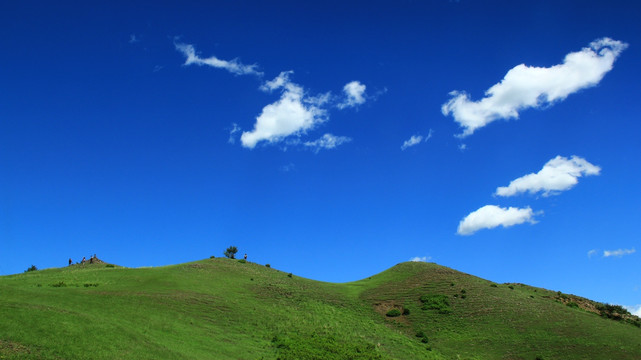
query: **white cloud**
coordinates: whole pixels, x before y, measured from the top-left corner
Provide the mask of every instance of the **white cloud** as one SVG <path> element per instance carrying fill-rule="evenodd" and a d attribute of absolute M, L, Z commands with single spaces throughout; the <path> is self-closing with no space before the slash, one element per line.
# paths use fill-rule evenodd
<path fill-rule="evenodd" d="M 527 222 L 532 223 L 536 223 L 534 216 L 538 214 L 533 212 L 531 208 L 517 208 L 511 207 L 507 208 L 503 208 L 493 205 L 486 205 L 466 216 L 459 224 L 457 232 L 460 235 L 470 235 L 481 229 L 491 229 L 499 226 L 508 227 Z"/>
<path fill-rule="evenodd" d="M 344 143 L 349 142 L 352 140 L 351 138 L 342 136 L 337 136 L 327 133 L 317 140 L 305 142 L 304 145 L 311 148 L 316 152 L 320 151 L 322 149 L 332 149 Z"/>
<path fill-rule="evenodd" d="M 588 251 L 587 255 L 589 259 L 590 258 L 593 256 L 597 254 L 598 250 L 594 249 L 593 249 L 589 251 Z"/>
<path fill-rule="evenodd" d="M 132 44 L 140 42 L 140 40 L 135 34 L 131 34 L 130 36 L 129 43 Z"/>
<path fill-rule="evenodd" d="M 282 141 L 285 145 L 312 147 L 316 152 L 322 149 L 331 149 L 351 140 L 350 138 L 326 134 L 314 141 L 303 142 L 300 137 L 320 124 L 328 120 L 328 109 L 336 107 L 340 108 L 355 107 L 372 98 L 365 93 L 366 86 L 358 81 L 351 81 L 342 88 L 346 96 L 341 100 L 330 92 L 323 93 L 312 96 L 301 86 L 289 80 L 294 71 L 284 71 L 272 80 L 266 81 L 260 86 L 261 90 L 267 92 L 280 91 L 280 98 L 276 101 L 263 107 L 261 113 L 256 117 L 256 121 L 252 130 L 242 132 L 240 138 L 241 146 L 252 149 L 262 142 L 277 143 Z M 257 70 L 257 65 L 246 65 L 235 59 L 229 61 L 220 59 L 214 56 L 207 58 L 201 58 L 197 53 L 193 45 L 175 42 L 175 48 L 186 57 L 184 65 L 205 65 L 226 70 L 237 75 L 253 74 L 262 78 L 263 74 Z M 228 141 L 232 144 L 236 142 L 236 133 L 240 131 L 239 125 L 233 124 Z"/>
<path fill-rule="evenodd" d="M 346 97 L 345 101 L 336 106 L 341 109 L 348 107 L 354 107 L 362 104 L 366 101 L 365 94 L 366 86 L 358 81 L 352 81 L 344 86 L 343 91 L 345 93 Z"/>
<path fill-rule="evenodd" d="M 458 146 L 458 147 L 460 151 L 465 151 L 467 149 L 467 145 L 463 143 Z"/>
<path fill-rule="evenodd" d="M 427 262 L 432 259 L 430 258 L 432 257 L 424 256 L 422 257 L 414 257 L 409 260 L 409 261 L 414 262 Z"/>
<path fill-rule="evenodd" d="M 634 306 L 624 306 L 631 314 L 636 316 L 641 317 L 641 304 Z"/>
<path fill-rule="evenodd" d="M 401 147 L 401 150 L 404 150 L 409 147 L 414 146 L 422 142 L 423 140 L 423 136 L 419 135 L 412 135 L 409 140 L 404 141 L 404 142 Z"/>
<path fill-rule="evenodd" d="M 401 147 L 401 150 L 404 150 L 410 147 L 420 144 L 421 142 L 425 142 L 429 140 L 432 137 L 433 131 L 431 128 L 427 136 L 417 135 L 412 135 L 409 140 L 404 141 L 404 142 Z"/>
<path fill-rule="evenodd" d="M 561 156 L 557 156 L 547 162 L 539 172 L 529 174 L 511 181 L 509 185 L 505 187 L 498 187 L 494 195 L 503 196 L 512 196 L 519 193 L 528 192 L 533 194 L 542 191 L 544 196 L 553 195 L 561 191 L 568 190 L 578 183 L 578 178 L 584 176 L 595 175 L 599 175 L 601 169 L 580 157 L 574 156 L 569 159 Z"/>
<path fill-rule="evenodd" d="M 478 101 L 471 101 L 467 93 L 455 91 L 450 93 L 453 97 L 442 106 L 442 113 L 447 116 L 451 114 L 459 125 L 464 128 L 462 137 L 470 135 L 476 130 L 498 119 L 518 118 L 518 111 L 529 108 L 535 108 L 558 101 L 564 100 L 567 96 L 582 89 L 594 86 L 612 69 L 614 61 L 627 46 L 625 43 L 607 38 L 603 38 L 594 41 L 587 47 L 577 52 L 567 54 L 562 64 L 555 65 L 549 68 L 528 66 L 521 64 L 509 70 L 501 82 L 494 85 L 485 92 L 486 97 Z"/>
<path fill-rule="evenodd" d="M 264 107 L 260 115 L 256 118 L 256 122 L 252 131 L 243 132 L 241 136 L 241 142 L 244 147 L 254 148 L 259 141 L 266 141 L 273 143 L 280 141 L 286 137 L 300 135 L 326 120 L 326 111 L 318 106 L 318 98 L 307 98 L 303 88 L 289 80 L 289 76 L 293 71 L 282 72 L 275 79 L 266 82 L 261 86 L 262 90 L 270 92 L 278 89 L 282 91 L 281 99 Z"/>
<path fill-rule="evenodd" d="M 610 250 L 606 250 L 603 252 L 603 256 L 606 257 L 621 257 L 625 255 L 629 255 L 635 253 L 636 251 L 634 248 L 632 249 L 624 249 Z"/>
<path fill-rule="evenodd" d="M 201 66 L 206 65 L 217 68 L 224 69 L 234 74 L 239 75 L 253 74 L 259 76 L 263 76 L 262 72 L 257 71 L 257 64 L 246 65 L 239 62 L 237 58 L 229 61 L 219 59 L 214 56 L 207 58 L 202 58 L 197 55 L 194 46 L 192 45 L 181 43 L 175 43 L 175 48 L 182 53 L 186 58 L 184 65 L 189 65 L 193 64 Z"/>

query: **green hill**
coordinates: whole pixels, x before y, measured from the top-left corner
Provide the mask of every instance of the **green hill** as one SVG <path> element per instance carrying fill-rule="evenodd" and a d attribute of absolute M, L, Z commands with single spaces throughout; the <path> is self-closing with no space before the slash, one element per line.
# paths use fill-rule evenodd
<path fill-rule="evenodd" d="M 637 318 L 588 300 L 518 284 L 497 284 L 431 263 L 403 263 L 372 277 L 351 283 L 338 284 L 313 281 L 257 264 L 228 259 L 217 258 L 164 267 L 131 269 L 102 264 L 80 265 L 0 277 L 0 359 L 378 359 L 641 359 L 641 329 Z"/>

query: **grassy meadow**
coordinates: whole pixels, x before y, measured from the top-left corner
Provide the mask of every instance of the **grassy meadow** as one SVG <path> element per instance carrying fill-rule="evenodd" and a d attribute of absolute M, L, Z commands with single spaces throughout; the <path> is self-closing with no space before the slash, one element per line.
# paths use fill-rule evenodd
<path fill-rule="evenodd" d="M 314 281 L 258 264 L 223 258 L 217 258 L 170 266 L 133 269 L 102 264 L 77 265 L 0 277 L 0 359 L 416 359 L 641 359 L 641 331 L 637 318 L 609 319 L 590 310 L 589 301 L 572 300 L 571 296 L 518 284 L 497 284 L 435 264 L 414 262 L 402 263 L 384 272 L 359 281 L 338 284 Z"/>

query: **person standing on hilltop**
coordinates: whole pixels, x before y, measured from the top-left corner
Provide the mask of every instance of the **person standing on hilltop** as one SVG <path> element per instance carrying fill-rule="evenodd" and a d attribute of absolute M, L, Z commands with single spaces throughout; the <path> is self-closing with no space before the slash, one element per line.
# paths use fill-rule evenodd
<path fill-rule="evenodd" d="M 244 260 L 247 260 L 247 255 L 245 252 L 244 256 Z"/>
<path fill-rule="evenodd" d="M 70 257 L 68 261 L 69 266 L 73 265 L 72 264 L 72 260 Z"/>
<path fill-rule="evenodd" d="M 83 256 L 82 261 L 81 259 L 81 264 L 83 264 L 84 265 L 86 261 L 86 257 Z"/>

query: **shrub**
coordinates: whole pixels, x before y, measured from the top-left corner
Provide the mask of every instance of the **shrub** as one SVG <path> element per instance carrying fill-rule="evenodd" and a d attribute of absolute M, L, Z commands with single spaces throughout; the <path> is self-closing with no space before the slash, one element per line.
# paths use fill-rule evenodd
<path fill-rule="evenodd" d="M 410 310 L 408 308 L 404 308 L 402 314 L 403 315 L 408 315 L 410 314 Z"/>
<path fill-rule="evenodd" d="M 64 287 L 68 286 L 63 282 L 65 281 L 60 281 L 60 282 L 52 284 L 50 285 L 53 287 Z"/>
<path fill-rule="evenodd" d="M 462 289 L 461 292 L 462 294 L 466 294 L 466 290 L 464 289 Z"/>
<path fill-rule="evenodd" d="M 416 333 L 416 337 L 422 338 L 427 336 L 425 334 L 424 331 L 420 330 Z"/>
<path fill-rule="evenodd" d="M 35 265 L 31 265 L 30 267 L 25 270 L 25 274 L 27 272 L 36 271 L 38 270 L 36 266 Z"/>
<path fill-rule="evenodd" d="M 490 286 L 495 288 L 499 286 L 498 285 L 493 283 L 493 284 L 490 285 Z"/>
<path fill-rule="evenodd" d="M 430 342 L 428 341 L 430 340 L 426 337 L 423 337 L 421 340 L 421 342 L 426 343 Z"/>
<path fill-rule="evenodd" d="M 450 284 L 451 287 L 455 286 L 455 284 L 456 283 L 452 282 Z"/>
<path fill-rule="evenodd" d="M 112 264 L 106 264 L 105 267 L 108 268 L 113 268 L 116 266 Z"/>
<path fill-rule="evenodd" d="M 238 251 L 237 247 L 235 246 L 229 246 L 225 251 L 223 254 L 224 254 L 224 256 L 231 259 L 235 259 L 235 255 Z"/>
<path fill-rule="evenodd" d="M 210 259 L 214 259 L 215 257 L 216 256 L 212 255 L 211 254 Z"/>
<path fill-rule="evenodd" d="M 629 311 L 620 305 L 613 305 L 607 304 L 606 306 L 610 311 L 618 313 L 624 315 L 631 315 Z"/>
<path fill-rule="evenodd" d="M 271 267 L 270 264 L 266 264 L 265 267 L 270 268 Z"/>
<path fill-rule="evenodd" d="M 467 296 L 464 294 L 462 295 L 461 296 L 462 299 L 466 299 Z"/>
<path fill-rule="evenodd" d="M 596 305 L 597 310 L 599 310 L 601 316 L 607 318 L 615 320 L 621 320 L 623 315 L 631 315 L 628 310 L 619 305 L 604 304 L 600 303 Z"/>
<path fill-rule="evenodd" d="M 579 308 L 579 306 L 576 302 L 572 301 L 570 302 L 569 302 L 565 305 L 571 308 Z"/>
<path fill-rule="evenodd" d="M 238 260 L 239 263 L 241 263 L 245 264 L 247 261 L 243 259 Z"/>
<path fill-rule="evenodd" d="M 287 276 L 291 278 L 292 278 L 293 274 L 291 273 L 290 272 Z"/>
<path fill-rule="evenodd" d="M 98 287 L 99 284 L 97 283 L 86 283 L 85 282 L 84 287 Z"/>
<path fill-rule="evenodd" d="M 510 288 L 512 290 L 514 290 L 514 286 L 510 285 L 507 287 Z"/>
<path fill-rule="evenodd" d="M 386 313 L 386 316 L 391 317 L 397 317 L 401 315 L 401 311 L 395 308 L 390 310 Z"/>

